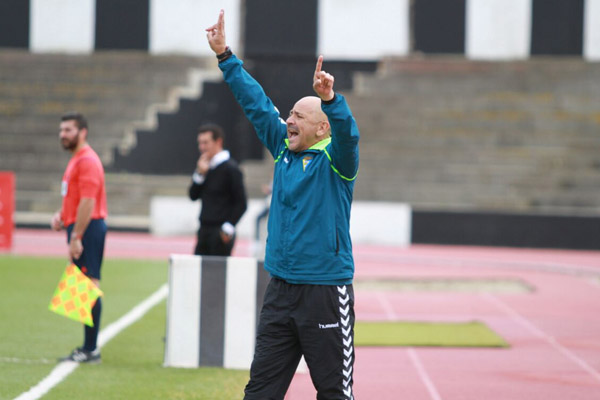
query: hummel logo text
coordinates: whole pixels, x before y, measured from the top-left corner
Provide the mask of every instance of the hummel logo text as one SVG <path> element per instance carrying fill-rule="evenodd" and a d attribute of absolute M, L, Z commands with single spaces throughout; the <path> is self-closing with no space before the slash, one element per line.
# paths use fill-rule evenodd
<path fill-rule="evenodd" d="M 331 324 L 318 324 L 320 329 L 324 329 L 337 328 L 339 327 L 339 322 Z"/>

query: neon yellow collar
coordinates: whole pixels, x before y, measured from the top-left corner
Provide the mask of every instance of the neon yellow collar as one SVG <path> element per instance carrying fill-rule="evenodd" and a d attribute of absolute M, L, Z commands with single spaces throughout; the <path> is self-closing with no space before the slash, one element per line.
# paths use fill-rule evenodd
<path fill-rule="evenodd" d="M 327 145 L 329 145 L 331 141 L 331 136 L 327 138 L 322 140 L 316 143 L 312 146 L 305 150 L 316 150 L 321 151 L 325 149 Z M 286 147 L 290 148 L 289 147 L 289 139 L 286 138 L 285 141 Z"/>

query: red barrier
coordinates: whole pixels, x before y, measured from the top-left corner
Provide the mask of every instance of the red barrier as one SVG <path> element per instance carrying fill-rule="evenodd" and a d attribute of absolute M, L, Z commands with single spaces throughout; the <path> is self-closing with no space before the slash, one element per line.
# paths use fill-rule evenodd
<path fill-rule="evenodd" d="M 14 227 L 14 219 L 13 217 L 15 209 L 15 176 L 13 172 L 0 171 L 0 250 L 12 248 L 12 239 Z"/>

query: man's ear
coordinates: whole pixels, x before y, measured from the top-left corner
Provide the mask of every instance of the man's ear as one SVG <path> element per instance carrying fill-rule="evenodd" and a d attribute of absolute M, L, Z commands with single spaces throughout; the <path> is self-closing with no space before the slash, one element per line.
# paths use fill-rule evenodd
<path fill-rule="evenodd" d="M 318 123 L 317 136 L 318 137 L 322 139 L 328 137 L 330 134 L 330 125 L 328 121 L 322 121 Z"/>
<path fill-rule="evenodd" d="M 88 128 L 83 128 L 81 129 L 80 130 L 80 137 L 83 139 L 81 140 L 87 141 Z"/>

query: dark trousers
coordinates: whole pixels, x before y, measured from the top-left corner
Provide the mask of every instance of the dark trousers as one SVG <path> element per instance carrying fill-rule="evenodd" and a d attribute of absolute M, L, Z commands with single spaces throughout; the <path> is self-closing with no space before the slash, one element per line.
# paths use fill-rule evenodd
<path fill-rule="evenodd" d="M 302 355 L 303 354 L 309 369 L 312 381 L 317 391 L 317 400 L 329 400 L 352 399 L 352 371 L 354 362 L 353 333 L 354 321 L 354 295 L 352 285 L 339 286 L 317 285 L 294 285 L 273 277 L 267 288 L 258 326 L 254 359 L 251 366 L 250 380 L 245 389 L 245 400 L 283 400 Z"/>
<path fill-rule="evenodd" d="M 221 230 L 219 226 L 201 226 L 198 231 L 197 236 L 197 241 L 194 253 L 195 255 L 226 256 L 230 256 L 235 242 L 235 234 L 233 237 L 228 243 L 224 243 L 221 237 Z"/>
<path fill-rule="evenodd" d="M 74 264 L 88 277 L 97 279 L 101 279 L 101 269 L 105 244 L 105 240 L 107 232 L 107 227 L 104 219 L 92 219 L 84 233 L 82 239 L 83 251 L 79 259 L 73 260 Z M 73 223 L 66 228 L 67 240 L 69 244 L 74 225 Z"/>
<path fill-rule="evenodd" d="M 102 219 L 93 219 L 90 222 L 82 238 L 83 251 L 79 259 L 73 261 L 84 274 L 91 278 L 100 279 L 107 228 L 105 221 Z M 94 327 L 84 325 L 84 341 L 83 348 L 88 351 L 92 351 L 96 349 L 97 345 L 97 340 L 100 328 L 100 321 L 102 309 L 102 302 L 100 296 L 92 308 L 92 316 Z M 69 244 L 74 224 L 67 226 L 67 241 Z"/>

